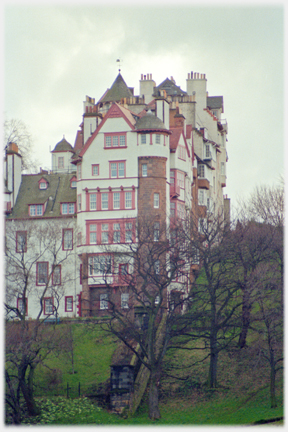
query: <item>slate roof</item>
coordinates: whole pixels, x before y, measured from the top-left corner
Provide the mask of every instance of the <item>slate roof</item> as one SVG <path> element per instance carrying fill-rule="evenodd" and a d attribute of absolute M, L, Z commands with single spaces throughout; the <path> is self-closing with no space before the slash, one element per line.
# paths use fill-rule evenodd
<path fill-rule="evenodd" d="M 99 101 L 100 102 L 114 102 L 119 101 L 123 98 L 129 98 L 133 97 L 133 95 L 131 91 L 128 87 L 123 78 L 121 74 L 119 73 L 111 87 L 103 96 Z"/>
<path fill-rule="evenodd" d="M 51 152 L 60 151 L 73 151 L 73 148 L 71 144 L 63 137 L 63 139 L 59 142 L 56 145 L 53 151 Z"/>
<path fill-rule="evenodd" d="M 222 112 L 224 112 L 223 105 L 223 96 L 208 96 L 207 99 L 207 107 L 212 110 L 213 109 L 218 109 L 222 108 Z"/>
<path fill-rule="evenodd" d="M 136 130 L 140 131 L 145 130 L 168 130 L 163 122 L 150 111 L 148 111 L 148 113 L 136 121 L 135 126 Z"/>
<path fill-rule="evenodd" d="M 36 175 L 22 175 L 22 180 L 17 198 L 16 203 L 10 216 L 10 218 L 22 218 L 29 217 L 28 204 L 44 204 L 47 200 L 47 206 L 43 217 L 53 217 L 61 215 L 60 203 L 76 202 L 76 188 L 70 188 L 70 179 L 76 175 L 73 173 L 58 173 L 46 174 L 40 173 Z M 48 183 L 48 188 L 39 190 L 39 180 L 44 177 Z"/>
<path fill-rule="evenodd" d="M 180 96 L 187 95 L 187 93 L 178 86 L 171 80 L 167 78 L 163 81 L 163 82 L 156 87 L 155 88 L 154 94 L 155 94 L 157 90 L 166 90 L 167 96 L 176 96 L 174 95 Z"/>

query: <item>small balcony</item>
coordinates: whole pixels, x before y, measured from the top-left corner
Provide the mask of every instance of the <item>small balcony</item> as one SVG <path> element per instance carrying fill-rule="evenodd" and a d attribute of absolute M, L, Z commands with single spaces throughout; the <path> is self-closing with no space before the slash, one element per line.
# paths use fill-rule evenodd
<path fill-rule="evenodd" d="M 180 186 L 174 183 L 175 184 L 170 184 L 170 198 L 176 198 L 180 196 Z"/>

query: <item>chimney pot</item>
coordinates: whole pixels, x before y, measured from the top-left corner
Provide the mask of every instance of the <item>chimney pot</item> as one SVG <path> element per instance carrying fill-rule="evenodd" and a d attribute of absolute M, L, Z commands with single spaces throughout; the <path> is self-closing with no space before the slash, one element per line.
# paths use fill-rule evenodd
<path fill-rule="evenodd" d="M 144 75 L 144 80 L 146 80 L 146 75 Z"/>
<path fill-rule="evenodd" d="M 143 80 L 143 74 L 141 74 L 141 80 Z"/>

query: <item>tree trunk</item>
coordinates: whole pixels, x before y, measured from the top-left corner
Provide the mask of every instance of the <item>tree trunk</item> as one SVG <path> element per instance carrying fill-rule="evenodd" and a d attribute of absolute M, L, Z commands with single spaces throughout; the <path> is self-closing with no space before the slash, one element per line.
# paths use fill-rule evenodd
<path fill-rule="evenodd" d="M 276 374 L 274 357 L 274 353 L 272 348 L 270 346 L 270 396 L 271 408 L 275 408 L 277 407 L 276 396 L 276 392 L 275 387 L 276 387 L 275 383 L 276 379 Z"/>
<path fill-rule="evenodd" d="M 216 388 L 217 386 L 217 366 L 218 360 L 217 339 L 217 334 L 213 332 L 210 337 L 210 363 L 209 368 L 208 379 L 207 383 L 209 388 Z"/>
<path fill-rule="evenodd" d="M 35 416 L 41 413 L 40 412 L 40 411 L 36 405 L 33 394 L 33 385 L 34 369 L 36 368 L 30 366 L 29 372 L 28 374 L 27 383 L 25 377 L 25 373 L 20 383 L 21 390 L 26 404 L 29 416 Z"/>
<path fill-rule="evenodd" d="M 250 310 L 251 312 L 250 296 L 245 287 L 243 290 L 243 294 L 242 315 L 242 327 L 238 342 L 239 349 L 240 348 L 244 348 L 246 345 L 246 340 L 248 331 L 250 324 Z"/>
<path fill-rule="evenodd" d="M 152 370 L 150 374 L 149 396 L 149 418 L 153 420 L 160 419 L 161 417 L 159 409 L 158 386 L 158 375 L 157 371 Z"/>

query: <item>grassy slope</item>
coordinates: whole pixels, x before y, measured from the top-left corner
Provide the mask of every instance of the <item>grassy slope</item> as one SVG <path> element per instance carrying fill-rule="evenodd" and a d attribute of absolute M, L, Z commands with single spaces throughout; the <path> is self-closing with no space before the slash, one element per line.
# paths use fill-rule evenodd
<path fill-rule="evenodd" d="M 276 409 L 270 409 L 269 390 L 269 369 L 265 363 L 258 359 L 251 358 L 251 353 L 250 349 L 220 354 L 219 363 L 219 389 L 211 391 L 206 388 L 204 384 L 207 373 L 208 362 L 201 362 L 191 367 L 191 363 L 203 355 L 203 351 L 170 351 L 166 357 L 166 364 L 178 365 L 179 369 L 172 373 L 183 378 L 190 377 L 185 381 L 177 381 L 172 378 L 164 377 L 160 391 L 160 408 L 163 418 L 156 423 L 160 425 L 193 424 L 197 425 L 250 424 L 257 421 L 281 417 L 283 413 L 281 383 L 281 377 L 279 376 L 277 396 L 279 403 Z M 89 326 L 82 324 L 74 324 L 73 329 L 75 337 L 75 368 L 77 373 L 73 375 L 66 372 L 71 368 L 71 363 L 63 358 L 58 357 L 51 360 L 49 366 L 53 368 L 63 369 L 62 385 L 63 389 L 67 381 L 71 385 L 81 382 L 81 386 L 97 384 L 106 380 L 110 374 L 110 361 L 112 353 L 116 346 L 115 340 L 101 331 L 99 326 Z M 85 401 L 83 408 L 79 399 L 75 409 L 65 405 L 73 403 L 64 399 L 56 403 L 58 413 L 49 415 L 42 423 L 59 424 L 96 424 L 127 425 L 156 424 L 149 420 L 147 407 L 144 403 L 133 418 L 125 419 L 101 409 Z M 38 373 L 37 379 L 42 387 L 48 384 L 43 378 L 43 368 Z M 70 413 L 67 416 L 63 415 L 64 410 Z"/>

